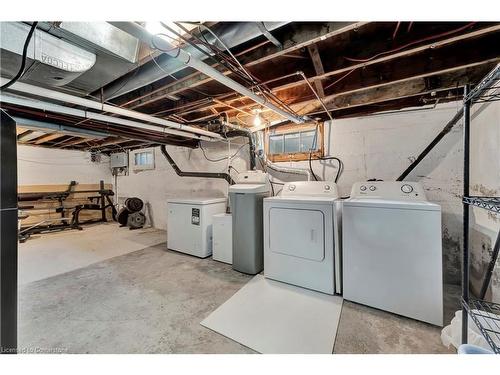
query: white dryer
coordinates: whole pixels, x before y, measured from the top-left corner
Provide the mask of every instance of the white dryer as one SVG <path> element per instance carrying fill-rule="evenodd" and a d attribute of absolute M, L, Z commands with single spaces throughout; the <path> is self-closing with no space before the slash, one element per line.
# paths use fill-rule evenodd
<path fill-rule="evenodd" d="M 342 220 L 343 270 L 343 295 L 345 299 L 440 326 L 443 324 L 443 299 L 441 225 L 441 207 L 426 200 L 425 192 L 420 184 L 413 182 L 377 182 L 354 183 L 351 193 L 351 197 L 343 202 Z"/>
<path fill-rule="evenodd" d="M 264 198 L 264 277 L 329 294 L 340 293 L 341 280 L 340 273 L 340 259 L 339 222 L 337 204 L 339 196 L 336 184 L 322 181 L 309 181 L 286 183 L 280 196 Z"/>

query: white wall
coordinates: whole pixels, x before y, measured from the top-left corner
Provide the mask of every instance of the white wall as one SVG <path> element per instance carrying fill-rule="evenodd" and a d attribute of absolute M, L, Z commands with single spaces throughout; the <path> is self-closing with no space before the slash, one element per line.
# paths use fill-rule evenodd
<path fill-rule="evenodd" d="M 73 179 L 79 183 L 91 183 L 95 184 L 102 180 L 109 184 L 112 180 L 109 165 L 109 158 L 103 154 L 101 163 L 92 163 L 88 152 L 52 149 L 39 147 L 18 145 L 17 149 L 18 159 L 18 185 L 55 184 L 69 184 Z"/>
<path fill-rule="evenodd" d="M 338 182 L 340 191 L 343 196 L 349 195 L 352 184 L 357 181 L 364 181 L 371 178 L 395 180 L 442 129 L 460 107 L 459 103 L 438 105 L 435 109 L 368 116 L 357 118 L 334 120 L 332 124 L 325 124 L 325 154 L 339 157 L 344 163 L 345 169 Z M 442 206 L 443 249 L 445 270 L 445 282 L 458 284 L 460 280 L 460 269 L 462 213 L 461 197 L 462 191 L 462 127 L 457 125 L 431 152 L 417 168 L 405 180 L 422 182 L 428 199 Z M 336 161 L 327 161 L 323 162 L 313 161 L 313 167 L 317 175 L 324 179 L 332 181 L 337 170 Z M 282 164 L 307 168 L 307 162 Z M 290 180 L 289 176 L 272 173 L 283 180 Z"/>
<path fill-rule="evenodd" d="M 473 119 L 471 123 L 470 180 L 470 194 L 482 196 L 500 196 L 500 101 L 487 104 L 475 104 L 472 109 Z M 470 214 L 471 270 L 471 279 L 474 291 L 479 291 L 491 256 L 492 248 L 495 242 L 497 234 L 500 228 L 500 216 L 479 208 L 473 208 Z M 500 303 L 500 269 L 498 260 L 493 274 L 488 297 Z"/>
<path fill-rule="evenodd" d="M 228 184 L 225 180 L 218 179 L 183 177 L 178 177 L 168 162 L 163 156 L 158 146 L 155 150 L 155 169 L 135 173 L 130 169 L 128 176 L 119 176 L 117 180 L 118 194 L 121 202 L 128 197 L 139 197 L 145 202 L 149 202 L 152 213 L 154 227 L 166 230 L 167 206 L 167 199 L 187 197 L 222 197 L 227 196 Z M 183 171 L 226 172 L 228 164 L 227 160 L 216 162 L 211 162 L 205 159 L 200 149 L 190 149 L 183 147 L 167 146 L 168 152 Z M 216 159 L 227 156 L 228 145 L 219 142 L 215 143 L 203 142 L 207 155 L 211 159 Z M 248 169 L 248 146 L 244 146 L 233 160 L 232 165 L 240 172 Z M 241 138 L 235 138 L 231 145 L 231 155 L 246 141 Z M 129 165 L 132 165 L 132 153 L 130 153 Z M 237 173 L 233 172 L 233 176 Z"/>

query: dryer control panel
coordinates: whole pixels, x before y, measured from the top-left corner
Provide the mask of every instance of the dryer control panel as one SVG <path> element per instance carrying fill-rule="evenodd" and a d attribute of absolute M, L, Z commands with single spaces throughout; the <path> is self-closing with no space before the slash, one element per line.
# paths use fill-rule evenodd
<path fill-rule="evenodd" d="M 322 196 L 335 198 L 339 197 L 338 192 L 337 184 L 332 182 L 324 181 L 299 181 L 295 182 L 289 182 L 285 184 L 281 192 L 281 196 Z"/>
<path fill-rule="evenodd" d="M 358 182 L 353 185 L 350 198 L 376 198 L 392 200 L 415 200 L 426 201 L 425 192 L 421 184 L 416 182 L 394 181 L 369 181 L 365 182 Z"/>

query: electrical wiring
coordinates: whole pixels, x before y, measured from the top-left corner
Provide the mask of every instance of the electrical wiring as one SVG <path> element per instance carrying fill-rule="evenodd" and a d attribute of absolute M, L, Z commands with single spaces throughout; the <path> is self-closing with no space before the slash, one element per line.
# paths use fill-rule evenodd
<path fill-rule="evenodd" d="M 354 62 L 367 62 L 381 56 L 391 53 L 396 52 L 413 45 L 426 41 L 446 36 L 460 32 L 474 25 L 477 22 L 471 22 L 459 28 L 438 34 L 429 36 L 406 44 L 397 48 L 379 53 L 369 58 L 363 59 L 354 58 L 343 56 L 346 60 Z"/>
<path fill-rule="evenodd" d="M 202 28 L 210 33 L 223 47 L 231 57 L 234 62 L 238 65 L 239 69 L 247 76 L 250 81 L 249 83 L 252 84 L 252 88 L 256 88 L 262 95 L 266 100 L 270 100 L 269 99 L 279 106 L 296 115 L 299 115 L 294 111 L 285 103 L 274 94 L 268 87 L 263 84 L 258 82 L 258 79 L 254 76 L 244 67 L 230 50 L 226 44 L 214 33 L 211 29 L 204 25 L 199 23 L 190 23 L 197 25 L 201 36 L 205 41 L 208 47 L 216 47 L 209 43 L 205 36 L 201 31 L 201 27 Z M 226 57 L 223 54 L 222 58 L 228 61 Z M 185 30 L 180 24 L 176 23 L 177 25 Z M 216 53 L 221 51 L 211 49 Z M 240 72 L 236 71 L 237 72 L 233 72 L 237 74 Z M 262 90 L 261 86 L 265 89 L 266 90 Z M 240 78 L 245 78 L 240 76 Z"/>
<path fill-rule="evenodd" d="M 333 182 L 337 183 L 344 169 L 344 167 L 343 163 L 338 157 L 332 156 L 328 156 L 326 157 L 317 157 L 317 160 L 324 161 L 332 160 L 336 160 L 338 163 L 338 167 L 336 175 Z M 313 139 L 313 141 L 309 154 L 309 168 L 312 175 L 315 180 L 318 181 L 318 179 L 312 168 L 312 153 L 313 151 L 316 147 L 319 124 L 316 125 L 315 135 Z"/>
<path fill-rule="evenodd" d="M 206 151 L 200 143 L 199 147 L 201 150 L 205 159 L 211 162 L 218 162 L 223 161 L 228 159 L 228 156 L 216 159 L 212 159 L 207 156 Z M 235 157 L 243 148 L 245 146 L 249 144 L 248 142 L 243 144 L 236 150 L 236 151 L 234 154 L 229 157 L 229 159 L 231 159 Z"/>
<path fill-rule="evenodd" d="M 464 30 L 474 25 L 476 22 L 473 22 L 454 30 L 420 39 L 409 43 L 394 49 L 382 52 L 373 56 L 369 58 L 364 59 L 360 59 L 343 56 L 346 60 L 353 62 L 361 63 L 370 61 L 378 57 L 383 56 L 390 53 L 397 52 L 413 45 L 419 43 L 433 39 L 450 35 Z M 338 79 L 332 83 L 328 84 L 324 89 L 325 90 L 329 89 L 336 84 L 341 81 L 355 71 L 360 68 L 356 67 L 349 71 Z M 410 23 L 408 30 L 409 31 L 412 23 Z"/>
<path fill-rule="evenodd" d="M 7 89 L 9 87 L 19 80 L 23 75 L 24 74 L 26 65 L 28 48 L 33 35 L 37 27 L 38 23 L 37 21 L 33 22 L 24 44 L 23 49 L 21 66 L 15 76 L 9 81 L 0 87 L 0 91 Z"/>

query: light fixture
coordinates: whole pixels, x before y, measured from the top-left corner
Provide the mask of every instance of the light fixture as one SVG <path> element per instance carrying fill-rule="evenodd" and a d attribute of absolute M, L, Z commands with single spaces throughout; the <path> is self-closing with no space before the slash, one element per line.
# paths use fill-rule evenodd
<path fill-rule="evenodd" d="M 259 108 L 251 110 L 253 111 L 251 112 L 254 113 L 253 121 L 253 125 L 255 126 L 259 126 L 262 124 L 263 120 L 260 114 L 261 113 L 261 109 Z"/>
<path fill-rule="evenodd" d="M 186 32 L 172 21 L 146 21 L 145 26 L 146 30 L 152 35 L 162 34 L 168 42 L 176 47 L 180 45 L 182 41 L 179 35 L 164 27 L 162 23 L 166 25 L 173 30 L 174 30 L 179 34 L 185 36 Z M 187 30 L 190 31 L 196 27 L 198 27 L 195 24 L 178 22 Z"/>
<path fill-rule="evenodd" d="M 261 114 L 256 114 L 254 117 L 253 122 L 254 126 L 260 126 L 262 123 L 262 119 L 260 115 Z"/>

